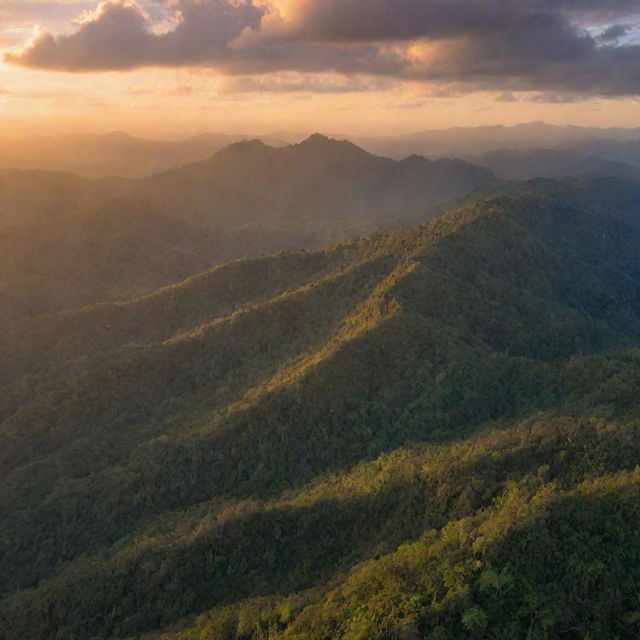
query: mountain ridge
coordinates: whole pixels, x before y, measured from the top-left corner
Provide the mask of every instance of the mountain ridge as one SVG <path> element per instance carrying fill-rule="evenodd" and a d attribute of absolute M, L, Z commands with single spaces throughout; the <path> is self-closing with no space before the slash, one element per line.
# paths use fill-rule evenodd
<path fill-rule="evenodd" d="M 254 257 L 280 250 L 315 249 L 376 230 L 427 218 L 432 206 L 495 181 L 491 171 L 465 163 L 417 161 L 407 164 L 373 156 L 351 144 L 318 137 L 305 143 L 278 148 L 256 141 L 240 142 L 203 161 L 139 180 L 115 179 L 89 180 L 70 175 L 35 172 L 5 172 L 0 174 L 0 203 L 5 203 L 2 229 L 4 305 L 7 318 L 33 315 L 82 306 L 94 302 L 124 299 L 179 281 L 190 274 L 243 256 Z M 107 225 L 104 211 L 112 212 L 113 224 Z M 173 243 L 169 234 L 158 230 L 174 228 Z M 138 269 L 123 269 L 126 263 L 138 264 Z M 99 238 L 91 228 L 103 229 Z"/>
<path fill-rule="evenodd" d="M 258 638 L 267 627 L 277 638 L 296 633 L 312 639 L 367 637 L 382 639 L 388 633 L 436 633 L 465 638 L 469 625 L 519 634 L 531 626 L 526 594 L 545 594 L 543 553 L 513 555 L 494 532 L 502 526 L 517 548 L 535 549 L 536 536 L 560 546 L 563 527 L 574 521 L 593 537 L 595 524 L 578 516 L 583 500 L 593 500 L 599 523 L 624 508 L 623 532 L 629 533 L 638 521 L 633 418 L 638 409 L 632 382 L 639 373 L 640 229 L 637 218 L 585 211 L 555 198 L 527 195 L 481 202 L 415 228 L 380 233 L 321 253 L 288 255 L 237 263 L 211 273 L 226 280 L 239 306 L 203 307 L 202 315 L 181 324 L 192 305 L 176 306 L 175 336 L 160 342 L 121 343 L 100 354 L 89 331 L 85 354 L 57 352 L 48 366 L 34 353 L 24 382 L 5 382 L 3 489 L 0 494 L 3 593 L 0 618 L 13 637 L 47 638 L 56 630 L 80 637 L 130 638 L 150 634 L 172 638 Z M 599 627 L 618 633 L 634 578 L 620 580 L 621 596 L 607 596 L 603 611 L 582 612 L 577 603 L 598 588 L 579 566 L 560 612 L 551 607 L 533 628 L 560 634 L 576 625 L 585 632 Z M 123 318 L 125 341 L 133 325 L 165 324 L 159 313 L 143 308 L 153 296 L 132 302 L 132 316 Z M 244 294 L 235 287 L 263 264 L 274 297 L 255 303 L 254 291 L 269 293 L 260 279 Z M 490 570 L 510 582 L 515 601 L 500 615 L 500 605 Z M 636 558 L 636 543 L 608 549 L 609 558 Z M 603 564 L 596 575 L 603 580 L 618 579 L 617 564 Z M 447 578 L 446 563 L 459 568 L 459 579 Z M 573 553 L 583 553 L 583 542 L 572 537 Z M 210 274 L 183 286 L 206 286 Z M 309 280 L 294 281 L 305 263 Z M 522 522 L 512 515 L 534 508 Z"/>

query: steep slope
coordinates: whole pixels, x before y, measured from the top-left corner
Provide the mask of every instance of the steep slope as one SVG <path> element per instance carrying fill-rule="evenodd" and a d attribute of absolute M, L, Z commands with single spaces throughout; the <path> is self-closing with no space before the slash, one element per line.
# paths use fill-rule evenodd
<path fill-rule="evenodd" d="M 300 638 L 477 637 L 635 637 L 640 630 L 633 596 L 637 591 L 636 560 L 640 555 L 637 474 L 637 381 L 640 375 L 640 226 L 637 219 L 587 212 L 550 198 L 524 197 L 487 201 L 416 228 L 383 233 L 320 253 L 289 255 L 236 263 L 125 305 L 106 305 L 54 317 L 52 333 L 37 319 L 6 346 L 17 351 L 7 360 L 30 375 L 4 378 L 0 508 L 0 620 L 9 638 L 126 638 L 163 630 L 163 638 Z M 53 358 L 20 360 L 21 345 L 32 337 L 53 345 Z M 94 329 L 107 321 L 115 335 L 112 345 Z M 542 549 L 555 550 L 552 563 Z"/>
<path fill-rule="evenodd" d="M 3 337 L 4 345 L 3 375 L 9 379 L 64 360 L 109 350 L 132 343 L 140 344 L 161 342 L 228 315 L 243 307 L 267 301 L 288 291 L 314 282 L 353 264 L 358 252 L 339 246 L 334 251 L 281 255 L 251 260 L 239 260 L 196 275 L 179 284 L 169 286 L 142 297 L 119 302 L 101 303 L 70 311 L 43 315 L 10 324 Z"/>

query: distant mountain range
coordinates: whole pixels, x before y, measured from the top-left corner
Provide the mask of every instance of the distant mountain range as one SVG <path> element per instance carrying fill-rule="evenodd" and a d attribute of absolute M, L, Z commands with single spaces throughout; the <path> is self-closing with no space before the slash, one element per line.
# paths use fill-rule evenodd
<path fill-rule="evenodd" d="M 80 307 L 97 302 L 136 297 L 200 271 L 238 258 L 254 257 L 283 250 L 313 250 L 368 233 L 423 221 L 453 207 L 493 196 L 547 188 L 545 182 L 519 183 L 534 177 L 613 177 L 627 180 L 640 178 L 639 143 L 596 140 L 575 143 L 586 154 L 597 151 L 607 158 L 581 154 L 570 145 L 555 149 L 520 151 L 504 150 L 471 156 L 464 160 L 447 159 L 429 160 L 416 154 L 397 161 L 371 154 L 352 143 L 315 134 L 298 144 L 274 147 L 254 139 L 231 144 L 205 160 L 141 178 L 85 178 L 62 172 L 8 170 L 0 171 L 0 323 L 12 322 L 15 318 Z"/>
<path fill-rule="evenodd" d="M 514 193 L 473 203 L 418 226 L 386 231 L 315 252 L 288 253 L 231 262 L 139 297 L 23 319 L 3 328 L 0 418 L 0 621 L 3 640 L 99 639 L 202 640 L 353 640 L 497 638 L 632 638 L 639 637 L 640 531 L 639 419 L 640 336 L 640 184 L 603 177 L 597 180 L 537 180 L 525 185 L 491 181 L 483 189 Z M 246 184 L 241 223 L 257 213 L 255 200 L 269 180 L 291 179 L 265 198 L 264 216 L 289 220 L 305 198 L 294 186 L 310 190 L 299 219 L 312 222 L 337 213 L 329 194 L 345 201 L 344 216 L 363 213 L 354 198 L 383 181 L 367 204 L 403 205 L 403 192 L 412 217 L 425 196 L 417 187 L 442 168 L 419 158 L 404 164 L 371 157 L 351 145 L 315 138 L 299 146 L 276 151 L 252 142 L 233 147 L 212 161 L 145 181 L 171 209 L 193 188 L 188 218 L 202 216 L 208 175 L 216 191 L 224 174 L 235 190 Z M 89 250 L 73 270 L 112 247 L 115 267 L 140 271 L 161 260 L 167 239 L 184 235 L 184 245 L 205 247 L 209 237 L 166 218 L 152 236 L 142 210 L 131 222 L 121 213 L 86 217 Z M 463 176 L 490 180 L 491 174 L 462 164 L 447 165 L 452 174 L 442 194 L 451 195 Z M 119 250 L 132 237 L 130 253 Z"/>
<path fill-rule="evenodd" d="M 624 143 L 629 145 L 633 144 L 637 155 L 619 153 L 632 163 L 628 164 L 618 161 L 580 152 L 576 146 L 586 150 L 590 146 L 605 149 L 604 145 L 584 144 L 557 149 L 536 149 L 524 151 L 502 150 L 467 156 L 468 161 L 492 170 L 500 178 L 511 180 L 527 180 L 539 177 L 589 177 L 606 176 L 632 180 L 640 179 L 640 144 Z M 606 141 L 608 150 L 613 146 L 610 141 Z"/>
<path fill-rule="evenodd" d="M 308 134 L 280 131 L 263 136 L 205 133 L 179 141 L 162 141 L 138 138 L 122 132 L 113 132 L 101 135 L 41 136 L 5 137 L 0 140 L 0 169 L 38 169 L 69 172 L 86 177 L 142 177 L 207 159 L 231 143 L 257 138 L 271 146 L 283 146 L 306 139 Z M 486 126 L 425 131 L 400 136 L 370 137 L 331 133 L 329 137 L 349 139 L 372 154 L 400 159 L 414 154 L 431 158 L 460 157 L 502 150 L 521 151 L 540 149 L 567 148 L 584 157 L 592 156 L 627 164 L 639 164 L 640 129 L 604 128 L 549 125 L 540 121 L 512 126 Z"/>
<path fill-rule="evenodd" d="M 364 230 L 396 221 L 421 220 L 430 213 L 428 208 L 496 180 L 492 172 L 464 161 L 446 159 L 431 161 L 419 156 L 411 156 L 399 161 L 372 155 L 348 141 L 339 141 L 315 134 L 298 144 L 277 148 L 268 146 L 259 141 L 241 142 L 228 147 L 209 160 L 164 173 L 130 184 L 132 195 L 149 199 L 165 211 L 223 226 L 253 224 L 282 225 L 290 229 L 340 227 L 362 224 Z"/>
<path fill-rule="evenodd" d="M 640 167 L 640 139 L 637 138 L 629 141 L 619 141 L 608 139 L 587 139 L 563 146 L 559 147 L 560 150 L 567 149 L 584 157 L 597 157 L 607 161 L 622 163 L 636 167 Z"/>
<path fill-rule="evenodd" d="M 63 173 L 10 171 L 0 172 L 0 264 L 2 275 L 0 320 L 83 306 L 91 303 L 139 295 L 212 266 L 240 258 L 293 249 L 314 249 L 376 230 L 422 220 L 447 201 L 496 182 L 491 171 L 460 160 L 431 161 L 415 156 L 399 162 L 371 155 L 352 144 L 315 135 L 299 144 L 276 149 L 256 140 L 231 145 L 208 160 L 138 180 L 118 178 L 91 180 Z"/>
<path fill-rule="evenodd" d="M 590 141 L 606 141 L 610 144 L 640 141 L 640 128 L 606 128 L 552 125 L 542 122 L 533 122 L 510 126 L 486 126 L 426 131 L 399 136 L 369 138 L 357 137 L 353 140 L 370 152 L 394 158 L 401 158 L 413 153 L 433 158 L 448 156 L 458 157 L 495 151 L 504 149 L 518 151 L 545 148 L 551 148 Z"/>
<path fill-rule="evenodd" d="M 37 169 L 69 172 L 89 178 L 112 177 L 125 177 L 136 178 L 209 158 L 221 149 L 235 142 L 255 138 L 255 136 L 205 133 L 179 141 L 163 141 L 139 138 L 117 131 L 101 135 L 33 136 L 0 139 L 0 169 Z M 263 141 L 276 145 L 285 143 L 266 135 Z"/>

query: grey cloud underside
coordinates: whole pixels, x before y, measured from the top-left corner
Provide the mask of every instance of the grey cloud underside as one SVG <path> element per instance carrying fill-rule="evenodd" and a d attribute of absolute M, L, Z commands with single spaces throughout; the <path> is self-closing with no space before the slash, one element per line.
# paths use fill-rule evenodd
<path fill-rule="evenodd" d="M 223 0 L 211 0 L 204 4 L 186 0 L 177 5 L 181 11 L 182 19 L 175 29 L 165 34 L 157 35 L 150 32 L 145 16 L 133 5 L 116 2 L 106 5 L 96 19 L 83 24 L 73 35 L 56 37 L 51 34 L 44 34 L 29 48 L 17 56 L 8 55 L 9 59 L 28 66 L 75 71 L 126 69 L 152 65 L 165 66 L 176 66 L 226 60 L 230 57 L 229 43 L 236 39 L 246 28 L 258 29 L 266 9 L 247 3 L 235 6 Z"/>
<path fill-rule="evenodd" d="M 395 82 L 385 78 L 376 78 L 366 79 L 351 76 L 327 77 L 305 75 L 305 76 L 297 78 L 265 76 L 261 77 L 241 76 L 231 78 L 222 86 L 222 93 L 234 94 L 251 93 L 305 93 L 328 94 L 387 91 L 395 87 Z"/>
<path fill-rule="evenodd" d="M 629 25 L 618 24 L 614 24 L 609 27 L 602 32 L 598 37 L 599 41 L 608 42 L 615 41 L 624 36 L 632 29 Z"/>
<path fill-rule="evenodd" d="M 7 56 L 11 62 L 34 67 L 75 71 L 129 69 L 138 67 L 204 65 L 237 75 L 289 71 L 317 73 L 328 71 L 412 80 L 462 84 L 469 89 L 530 90 L 584 93 L 588 95 L 635 95 L 640 93 L 640 46 L 633 44 L 618 45 L 617 37 L 627 32 L 626 28 L 605 20 L 640 20 L 638 0 L 393 0 L 297 0 L 291 18 L 279 21 L 273 11 L 255 1 L 233 2 L 225 0 L 180 0 L 172 5 L 179 13 L 177 27 L 161 36 L 151 32 L 145 17 L 134 5 L 113 0 L 93 20 L 80 26 L 75 33 L 67 36 L 43 35 L 21 53 Z M 408 55 L 408 47 L 418 41 L 436 45 L 431 55 L 422 58 Z M 595 36 L 582 27 L 601 24 L 600 36 Z"/>

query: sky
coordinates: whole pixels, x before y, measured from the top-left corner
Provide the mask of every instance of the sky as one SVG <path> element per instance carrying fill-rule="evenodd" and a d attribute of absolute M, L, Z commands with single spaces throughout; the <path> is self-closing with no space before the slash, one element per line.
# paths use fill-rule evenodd
<path fill-rule="evenodd" d="M 640 126 L 640 0 L 101 0 L 0 0 L 0 123 L 5 133 L 78 133 L 124 130 L 134 134 L 173 139 L 200 132 L 259 133 L 290 131 L 369 135 L 393 135 L 428 129 L 491 124 L 509 125 L 533 120 L 589 126 Z"/>

